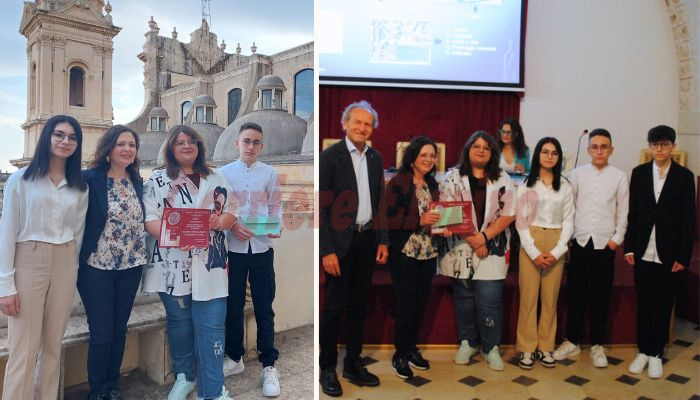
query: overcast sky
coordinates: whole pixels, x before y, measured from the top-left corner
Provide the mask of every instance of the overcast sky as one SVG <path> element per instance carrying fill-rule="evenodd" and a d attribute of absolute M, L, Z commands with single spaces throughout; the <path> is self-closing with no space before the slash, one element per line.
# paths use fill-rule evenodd
<path fill-rule="evenodd" d="M 114 24 L 122 28 L 114 41 L 113 78 L 113 95 L 114 123 L 127 123 L 135 118 L 143 105 L 143 63 L 135 57 L 142 49 L 148 27 L 148 21 L 152 15 L 160 28 L 160 35 L 170 37 L 173 27 L 177 28 L 179 41 L 189 42 L 189 34 L 201 26 L 202 0 L 110 0 Z M 209 8 L 211 19 L 211 31 L 216 34 L 219 41 L 225 40 L 229 54 L 235 51 L 236 44 L 240 42 L 242 54 L 249 55 L 251 45 L 255 42 L 258 53 L 269 55 L 313 40 L 313 0 L 211 0 Z M 26 119 L 27 86 L 26 39 L 18 33 L 24 2 L 20 0 L 3 1 L 3 11 L 0 15 L 0 33 L 3 55 L 0 59 L 0 134 L 3 139 L 0 148 L 0 171 L 15 171 L 8 160 L 22 158 L 24 137 L 21 125 Z"/>

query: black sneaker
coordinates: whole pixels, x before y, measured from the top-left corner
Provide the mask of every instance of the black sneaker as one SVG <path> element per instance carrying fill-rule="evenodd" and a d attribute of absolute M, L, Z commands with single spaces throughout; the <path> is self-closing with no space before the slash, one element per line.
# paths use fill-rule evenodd
<path fill-rule="evenodd" d="M 123 398 L 119 389 L 114 388 L 109 390 L 109 400 L 123 400 Z"/>
<path fill-rule="evenodd" d="M 430 367 L 428 360 L 425 360 L 418 349 L 415 349 L 407 353 L 406 357 L 408 362 L 411 367 L 421 370 L 428 370 Z"/>
<path fill-rule="evenodd" d="M 535 355 L 532 353 L 528 352 L 524 352 L 519 354 L 519 358 L 518 365 L 521 368 L 526 370 L 530 370 L 533 368 L 534 364 Z"/>
<path fill-rule="evenodd" d="M 322 388 L 323 393 L 329 396 L 333 397 L 337 397 L 342 396 L 342 388 L 338 379 L 334 368 L 330 368 L 321 370 L 320 379 L 320 384 Z"/>
<path fill-rule="evenodd" d="M 346 364 L 344 368 L 343 375 L 342 373 L 343 378 L 347 379 L 351 382 L 359 386 L 363 386 L 372 387 L 379 386 L 380 382 L 378 377 L 368 371 L 364 365 L 363 366 L 359 360 L 351 364 Z"/>
<path fill-rule="evenodd" d="M 392 368 L 395 373 L 399 378 L 406 379 L 411 379 L 413 376 L 413 372 L 410 367 L 406 356 L 402 355 L 394 355 L 392 362 Z"/>
<path fill-rule="evenodd" d="M 541 363 L 544 367 L 551 368 L 555 367 L 556 363 L 555 359 L 553 357 L 552 352 L 547 352 L 538 350 L 536 353 L 536 358 L 540 360 Z"/>

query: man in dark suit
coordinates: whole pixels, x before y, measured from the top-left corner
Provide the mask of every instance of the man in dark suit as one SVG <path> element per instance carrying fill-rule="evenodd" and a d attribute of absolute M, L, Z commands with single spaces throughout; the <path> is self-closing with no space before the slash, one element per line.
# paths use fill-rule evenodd
<path fill-rule="evenodd" d="M 384 219 L 378 213 L 379 204 L 383 191 L 383 166 L 381 155 L 366 144 L 378 123 L 377 113 L 367 101 L 359 101 L 346 107 L 342 116 L 342 125 L 347 137 L 320 153 L 319 176 L 320 204 L 320 252 L 325 275 L 325 303 L 320 318 L 320 381 L 323 392 L 330 396 L 342 396 L 342 390 L 335 371 L 337 360 L 337 341 L 341 315 L 345 309 L 346 315 L 345 325 L 347 341 L 343 377 L 358 385 L 365 386 L 379 386 L 379 379 L 368 371 L 359 359 L 362 350 L 365 313 L 375 264 L 384 264 L 388 256 L 388 238 Z"/>
<path fill-rule="evenodd" d="M 676 134 L 673 128 L 661 125 L 651 129 L 648 134 L 649 147 L 653 156 L 653 161 L 640 165 L 633 170 L 630 182 L 628 226 L 624 241 L 626 263 L 634 267 L 635 284 L 637 296 L 637 339 L 639 352 L 629 367 L 630 373 L 641 373 L 648 364 L 648 376 L 657 379 L 664 376 L 661 357 L 668 337 L 672 307 L 679 272 L 689 265 L 694 238 L 695 206 L 694 198 L 695 194 L 693 173 L 672 160 L 671 154 L 675 147 Z"/>

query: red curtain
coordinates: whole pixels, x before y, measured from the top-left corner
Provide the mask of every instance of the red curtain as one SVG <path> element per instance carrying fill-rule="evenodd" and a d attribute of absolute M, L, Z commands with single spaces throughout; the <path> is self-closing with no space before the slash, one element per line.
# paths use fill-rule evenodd
<path fill-rule="evenodd" d="M 451 167 L 457 163 L 461 149 L 469 136 L 477 130 L 484 130 L 495 135 L 499 121 L 505 117 L 519 118 L 520 94 L 511 92 L 438 90 L 395 88 L 356 87 L 321 85 L 318 122 L 320 142 L 325 138 L 343 138 L 344 134 L 340 121 L 343 109 L 352 102 L 363 99 L 369 101 L 377 111 L 379 116 L 379 125 L 371 139 L 373 147 L 383 155 L 385 169 L 395 165 L 396 141 L 409 141 L 416 136 L 425 135 L 436 141 L 446 143 L 446 167 Z"/>

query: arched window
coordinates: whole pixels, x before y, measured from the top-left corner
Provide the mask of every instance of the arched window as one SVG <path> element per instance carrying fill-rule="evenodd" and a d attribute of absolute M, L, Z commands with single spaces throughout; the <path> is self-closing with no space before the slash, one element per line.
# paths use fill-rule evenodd
<path fill-rule="evenodd" d="M 181 108 L 181 116 L 180 121 L 182 124 L 186 123 L 185 119 L 191 108 L 192 103 L 190 101 L 186 101 L 182 103 Z"/>
<path fill-rule="evenodd" d="M 294 86 L 294 114 L 307 121 L 313 111 L 314 103 L 314 78 L 313 69 L 303 69 L 295 75 Z"/>
<path fill-rule="evenodd" d="M 236 118 L 238 114 L 241 105 L 242 89 L 236 88 L 228 92 L 228 124 L 230 125 Z"/>
<path fill-rule="evenodd" d="M 272 104 L 272 90 L 270 89 L 264 89 L 266 90 L 262 90 L 262 108 L 265 109 L 270 109 Z"/>
<path fill-rule="evenodd" d="M 36 88 L 36 82 L 37 78 L 36 73 L 36 64 L 34 63 L 33 62 L 31 70 L 30 85 L 30 91 L 29 95 L 30 101 L 30 106 L 31 108 L 35 108 L 36 104 L 36 99 L 37 95 Z"/>
<path fill-rule="evenodd" d="M 70 69 L 69 100 L 69 105 L 72 106 L 85 107 L 84 96 L 84 85 L 85 71 L 79 67 L 75 66 Z"/>

